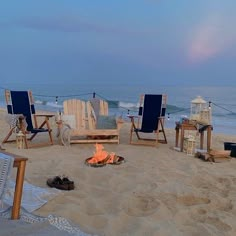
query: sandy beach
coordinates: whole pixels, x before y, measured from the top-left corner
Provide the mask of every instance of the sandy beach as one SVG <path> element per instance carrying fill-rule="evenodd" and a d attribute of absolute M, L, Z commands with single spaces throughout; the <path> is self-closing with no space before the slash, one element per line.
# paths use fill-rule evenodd
<path fill-rule="evenodd" d="M 15 143 L 4 144 L 6 151 L 12 153 L 24 156 L 29 158 L 26 168 L 25 180 L 34 185 L 45 188 L 50 188 L 45 184 L 48 178 L 58 175 L 66 175 L 75 182 L 75 189 L 71 191 L 64 191 L 35 212 L 34 213 L 43 216 L 52 214 L 64 217 L 79 225 L 80 229 L 91 234 L 110 236 L 131 235 L 166 236 L 179 235 L 183 236 L 196 235 L 220 235 L 236 235 L 236 158 L 230 160 L 218 163 L 205 162 L 201 160 L 177 151 L 173 150 L 175 143 L 175 129 L 166 129 L 168 144 L 160 144 L 158 148 L 153 147 L 129 144 L 129 135 L 130 123 L 125 123 L 121 129 L 120 144 L 104 144 L 105 149 L 125 158 L 126 162 L 116 166 L 110 164 L 100 168 L 87 167 L 84 163 L 85 159 L 93 155 L 94 149 L 94 144 L 76 144 L 66 147 L 61 145 L 56 137 L 57 126 L 53 118 L 51 122 L 54 134 L 55 145 L 29 149 L 17 149 Z M 212 149 L 223 150 L 224 142 L 231 141 L 236 142 L 236 137 L 222 134 L 215 134 L 213 129 L 212 144 Z M 2 109 L 0 113 L 0 136 L 1 140 L 5 137 L 9 129 L 4 119 L 6 110 Z M 35 143 L 40 139 L 46 139 L 48 135 L 42 134 L 35 138 Z"/>

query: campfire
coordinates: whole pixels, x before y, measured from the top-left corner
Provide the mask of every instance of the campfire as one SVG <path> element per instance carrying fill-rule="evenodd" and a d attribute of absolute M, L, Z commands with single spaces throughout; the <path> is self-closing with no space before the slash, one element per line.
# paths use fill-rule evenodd
<path fill-rule="evenodd" d="M 96 143 L 95 146 L 95 151 L 92 157 L 89 158 L 85 160 L 85 164 L 89 165 L 94 167 L 103 166 L 107 164 L 119 164 L 123 162 L 124 162 L 124 158 L 120 156 L 118 156 L 113 152 L 109 153 L 105 150 L 104 149 L 103 145 L 101 144 Z"/>

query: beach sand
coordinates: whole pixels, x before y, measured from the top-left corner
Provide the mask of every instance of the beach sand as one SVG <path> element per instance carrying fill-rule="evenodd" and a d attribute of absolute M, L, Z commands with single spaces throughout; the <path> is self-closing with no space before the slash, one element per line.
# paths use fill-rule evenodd
<path fill-rule="evenodd" d="M 69 147 L 61 146 L 56 137 L 56 124 L 52 119 L 55 145 L 29 149 L 17 149 L 15 143 L 4 144 L 6 151 L 12 153 L 24 156 L 29 158 L 26 168 L 25 180 L 34 185 L 41 187 L 48 188 L 46 184 L 47 179 L 56 175 L 66 175 L 75 182 L 75 190 L 69 191 L 64 191 L 35 212 L 34 213 L 43 216 L 51 214 L 64 217 L 79 225 L 80 229 L 87 233 L 110 236 L 131 235 L 165 236 L 182 235 L 186 236 L 193 235 L 236 235 L 236 158 L 219 163 L 206 162 L 172 149 L 175 143 L 175 129 L 166 129 L 168 144 L 160 144 L 158 148 L 153 147 L 129 144 L 129 135 L 130 123 L 125 123 L 121 129 L 120 144 L 104 144 L 105 149 L 125 158 L 126 162 L 116 166 L 110 165 L 99 168 L 88 167 L 84 163 L 85 159 L 93 155 L 95 149 L 94 144 L 74 144 Z M 222 134 L 216 134 L 213 130 L 212 149 L 223 150 L 223 143 L 227 141 L 236 142 L 236 137 Z M 4 119 L 5 113 L 4 108 L 0 113 L 0 139 L 4 138 L 9 129 Z M 46 140 L 47 135 L 42 135 L 35 138 L 35 142 L 39 140 Z"/>

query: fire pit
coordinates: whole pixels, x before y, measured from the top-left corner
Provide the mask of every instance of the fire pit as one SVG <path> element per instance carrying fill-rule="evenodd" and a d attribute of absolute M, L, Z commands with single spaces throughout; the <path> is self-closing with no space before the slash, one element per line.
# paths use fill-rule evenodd
<path fill-rule="evenodd" d="M 96 151 L 93 156 L 88 158 L 85 160 L 85 164 L 92 167 L 101 167 L 107 165 L 105 164 L 118 165 L 124 162 L 124 157 L 118 156 L 114 153 L 109 153 L 106 151 L 104 149 L 103 145 L 99 144 L 95 144 Z"/>

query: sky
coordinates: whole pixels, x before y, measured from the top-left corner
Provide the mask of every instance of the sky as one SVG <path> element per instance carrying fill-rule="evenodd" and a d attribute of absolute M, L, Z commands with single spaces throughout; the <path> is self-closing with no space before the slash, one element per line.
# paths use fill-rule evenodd
<path fill-rule="evenodd" d="M 236 85 L 236 68 L 235 64 L 236 58 L 236 31 L 235 27 L 236 17 L 235 11 L 236 7 L 236 0 L 122 0 L 118 1 L 104 0 L 95 1 L 65 0 L 42 0 L 38 1 L 26 0 L 0 0 L 0 81 L 4 84 L 13 83 L 17 81 L 39 83 L 57 82 L 62 83 L 69 82 L 73 83 L 91 81 L 122 83 L 136 83 L 143 81 L 163 86 L 192 85 Z"/>

